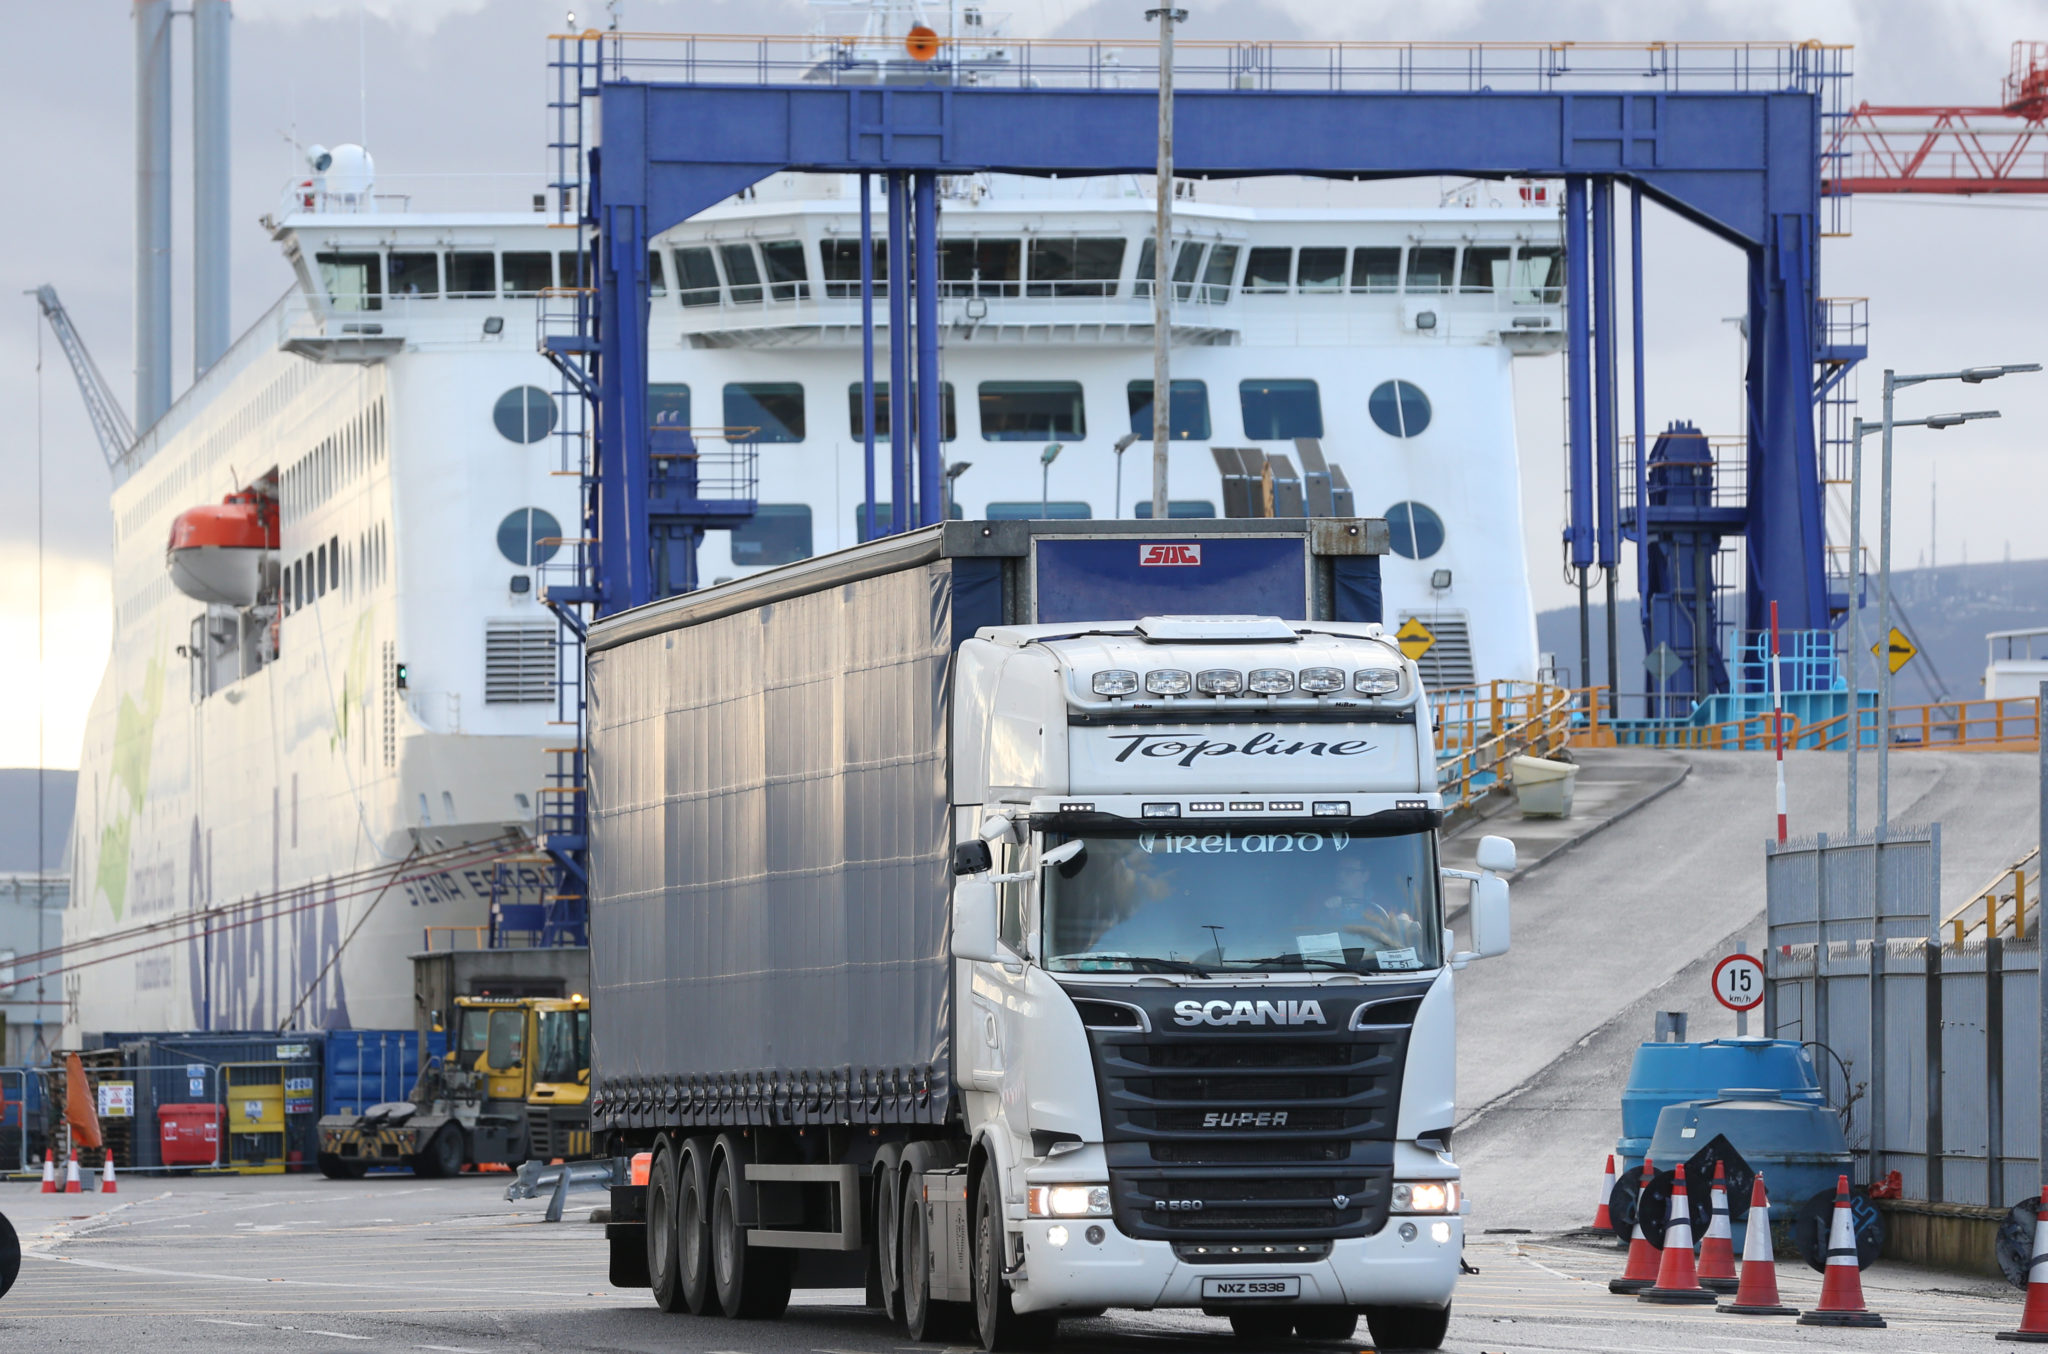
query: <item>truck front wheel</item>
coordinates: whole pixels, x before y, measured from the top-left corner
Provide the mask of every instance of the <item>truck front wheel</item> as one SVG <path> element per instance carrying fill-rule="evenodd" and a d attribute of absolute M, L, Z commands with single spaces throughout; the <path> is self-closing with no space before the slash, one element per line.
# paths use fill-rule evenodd
<path fill-rule="evenodd" d="M 726 1315 L 746 1319 L 776 1318 L 787 1308 L 792 1286 L 791 1257 L 788 1251 L 763 1247 L 749 1247 L 739 1225 L 733 1162 L 720 1160 L 712 1191 L 711 1235 L 712 1268 L 718 1300 Z"/>
<path fill-rule="evenodd" d="M 975 1315 L 981 1347 L 988 1351 L 1028 1350 L 1048 1346 L 1057 1336 L 1058 1316 L 1051 1313 L 1016 1314 L 1003 1275 L 1007 1251 L 1003 1236 L 1003 1214 L 998 1173 L 992 1160 L 982 1167 L 977 1193 L 972 1264 Z"/>
<path fill-rule="evenodd" d="M 345 1158 L 337 1154 L 321 1153 L 317 1155 L 317 1166 L 322 1175 L 329 1179 L 345 1181 L 361 1180 L 366 1174 L 369 1165 L 359 1159 Z"/>
<path fill-rule="evenodd" d="M 968 1313 L 966 1304 L 935 1300 L 932 1293 L 930 1220 L 922 1199 L 922 1158 L 912 1157 L 901 1194 L 899 1263 L 901 1267 L 902 1301 L 905 1328 L 912 1339 L 922 1342 L 948 1342 L 963 1331 Z"/>
<path fill-rule="evenodd" d="M 1364 1311 L 1373 1343 L 1387 1348 L 1429 1350 L 1439 1349 L 1447 1335 L 1451 1309 L 1448 1304 L 1442 1308 L 1410 1307 L 1366 1307 Z"/>
<path fill-rule="evenodd" d="M 409 1160 L 415 1175 L 424 1178 L 441 1178 L 459 1174 L 463 1163 L 464 1153 L 461 1130 L 453 1123 L 445 1123 L 429 1140 L 425 1147 Z"/>
<path fill-rule="evenodd" d="M 653 1295 L 661 1311 L 673 1314 L 685 1310 L 677 1257 L 677 1182 L 676 1159 L 669 1143 L 664 1140 L 656 1148 L 649 1170 L 647 1191 L 646 1236 L 647 1261 Z"/>

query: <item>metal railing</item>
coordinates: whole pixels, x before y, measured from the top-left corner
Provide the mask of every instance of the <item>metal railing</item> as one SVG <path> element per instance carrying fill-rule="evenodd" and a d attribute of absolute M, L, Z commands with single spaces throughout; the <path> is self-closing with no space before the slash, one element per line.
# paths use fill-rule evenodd
<path fill-rule="evenodd" d="M 1944 943 L 1960 947 L 1974 940 L 2007 935 L 2016 940 L 2029 940 L 2028 901 L 2032 897 L 2036 919 L 2032 925 L 2038 930 L 2041 904 L 2041 850 L 2037 846 L 1941 919 Z"/>
<path fill-rule="evenodd" d="M 1429 693 L 1437 723 L 1437 782 L 1447 811 L 1467 806 L 1506 782 L 1505 766 L 1516 756 L 1551 757 L 1568 745 L 1575 723 L 1589 716 L 1597 719 L 1599 688 L 1576 690 L 1546 684 L 1495 680 L 1478 687 L 1443 690 Z"/>

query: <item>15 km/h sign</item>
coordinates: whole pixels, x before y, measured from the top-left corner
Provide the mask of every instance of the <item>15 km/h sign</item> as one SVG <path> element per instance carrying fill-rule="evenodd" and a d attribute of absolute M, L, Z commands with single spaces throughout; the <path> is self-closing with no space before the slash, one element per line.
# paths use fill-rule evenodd
<path fill-rule="evenodd" d="M 1752 956 L 1739 953 L 1722 958 L 1713 972 L 1712 985 L 1715 998 L 1727 1008 L 1739 1012 L 1747 1011 L 1761 1004 L 1764 998 L 1764 970 L 1759 960 Z"/>

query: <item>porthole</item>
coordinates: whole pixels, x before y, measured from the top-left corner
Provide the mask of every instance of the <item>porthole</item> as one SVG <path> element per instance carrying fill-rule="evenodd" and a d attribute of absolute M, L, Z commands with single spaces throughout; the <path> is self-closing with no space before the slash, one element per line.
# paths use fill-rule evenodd
<path fill-rule="evenodd" d="M 1381 430 L 1391 436 L 1405 438 L 1417 436 L 1427 428 L 1431 419 L 1431 407 L 1428 398 L 1417 386 L 1404 380 L 1388 380 L 1377 386 L 1370 395 L 1368 405 L 1371 418 Z"/>
<path fill-rule="evenodd" d="M 512 388 L 499 397 L 493 411 L 493 420 L 498 431 L 509 440 L 523 445 L 539 441 L 553 431 L 557 417 L 557 407 L 551 395 L 537 386 L 522 386 Z"/>
<path fill-rule="evenodd" d="M 524 568 L 544 564 L 554 557 L 560 548 L 561 526 L 551 514 L 538 508 L 522 508 L 511 513 L 502 521 L 497 533 L 497 545 L 504 557 L 516 565 Z"/>
<path fill-rule="evenodd" d="M 1385 516 L 1389 526 L 1391 547 L 1396 554 L 1409 559 L 1426 559 L 1436 554 L 1445 542 L 1445 527 L 1437 512 L 1420 502 L 1404 501 L 1395 504 L 1387 510 Z"/>

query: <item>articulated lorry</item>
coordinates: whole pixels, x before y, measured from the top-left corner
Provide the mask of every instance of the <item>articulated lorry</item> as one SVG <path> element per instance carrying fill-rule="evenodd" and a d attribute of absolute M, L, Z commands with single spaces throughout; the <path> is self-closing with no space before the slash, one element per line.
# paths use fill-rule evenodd
<path fill-rule="evenodd" d="M 1510 842 L 1488 838 L 1468 884 L 1471 948 L 1454 950 L 1435 838 L 1441 816 L 1428 702 L 1414 665 L 1379 625 L 1383 521 L 1250 519 L 1195 522 L 952 522 L 625 612 L 591 627 L 588 654 L 593 1065 L 591 1120 L 600 1156 L 636 1157 L 645 1182 L 614 1187 L 608 1236 L 614 1285 L 647 1287 L 668 1312 L 773 1317 L 796 1286 L 861 1288 L 921 1341 L 974 1336 L 989 1350 L 1048 1341 L 1062 1315 L 1181 1306 L 1224 1316 L 1245 1339 L 1344 1338 L 1363 1314 L 1379 1343 L 1433 1349 L 1443 1340 L 1461 1257 L 1464 1208 L 1454 1156 L 1454 970 L 1507 948 Z"/>

